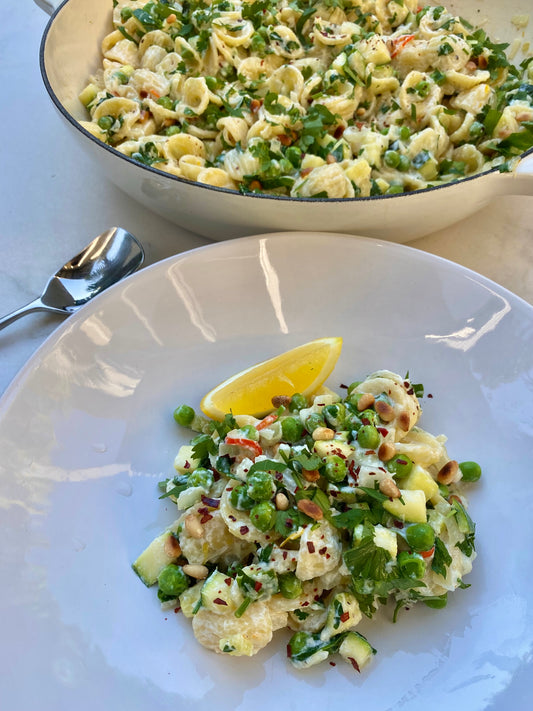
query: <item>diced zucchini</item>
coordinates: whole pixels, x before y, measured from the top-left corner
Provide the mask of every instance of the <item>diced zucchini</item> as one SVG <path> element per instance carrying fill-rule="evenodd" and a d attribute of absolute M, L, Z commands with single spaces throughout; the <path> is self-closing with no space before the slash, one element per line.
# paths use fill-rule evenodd
<path fill-rule="evenodd" d="M 203 580 L 188 588 L 179 596 L 179 600 L 182 613 L 188 618 L 193 617 L 194 611 L 201 597 L 201 592 L 204 584 Z"/>
<path fill-rule="evenodd" d="M 147 587 L 155 584 L 162 569 L 167 565 L 175 561 L 181 553 L 181 550 L 178 542 L 172 531 L 167 531 L 162 534 L 153 540 L 132 565 L 133 569 Z"/>
<path fill-rule="evenodd" d="M 417 464 L 414 464 L 408 476 L 402 480 L 402 485 L 404 489 L 413 490 L 421 490 L 425 493 L 426 500 L 432 499 L 439 491 L 438 484 L 424 468 Z"/>
<path fill-rule="evenodd" d="M 398 519 L 402 521 L 416 523 L 425 523 L 427 519 L 426 504 L 426 499 L 424 491 L 420 490 L 416 490 L 400 489 L 402 501 L 398 498 L 390 500 L 383 501 L 383 508 Z"/>
<path fill-rule="evenodd" d="M 83 89 L 79 95 L 79 98 L 82 104 L 87 107 L 95 98 L 97 96 L 99 89 L 94 83 L 90 83 Z"/>
<path fill-rule="evenodd" d="M 356 632 L 349 632 L 341 644 L 339 650 L 340 655 L 347 661 L 353 665 L 358 672 L 369 662 L 376 651 L 363 636 Z"/>
<path fill-rule="evenodd" d="M 343 441 L 334 439 L 335 440 L 319 440 L 314 443 L 314 450 L 320 457 L 324 458 L 330 455 L 335 454 L 343 458 L 347 458 L 352 455 L 355 450 L 355 448 Z"/>
<path fill-rule="evenodd" d="M 348 592 L 342 592 L 335 595 L 328 607 L 326 622 L 321 635 L 322 639 L 327 639 L 352 628 L 361 620 L 362 614 L 360 610 L 359 605 L 354 595 Z"/>
<path fill-rule="evenodd" d="M 376 525 L 374 528 L 374 544 L 390 553 L 392 558 L 397 558 L 397 536 L 395 532 L 380 525 Z"/>
<path fill-rule="evenodd" d="M 174 467 L 178 473 L 185 475 L 189 474 L 199 466 L 200 460 L 194 458 L 193 453 L 193 445 L 184 445 L 180 447 L 174 461 Z"/>
<path fill-rule="evenodd" d="M 238 587 L 236 581 L 229 576 L 215 570 L 204 582 L 202 587 L 201 594 L 202 606 L 211 611 L 223 614 L 236 609 L 244 599 Z"/>

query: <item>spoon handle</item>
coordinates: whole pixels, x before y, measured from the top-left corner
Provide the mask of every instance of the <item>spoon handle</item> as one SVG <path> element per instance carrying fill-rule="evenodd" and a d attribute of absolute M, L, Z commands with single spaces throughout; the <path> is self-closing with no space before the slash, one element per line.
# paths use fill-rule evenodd
<path fill-rule="evenodd" d="M 69 312 L 47 306 L 42 302 L 41 298 L 38 298 L 22 307 L 0 318 L 0 330 L 1 330 L 26 314 L 39 311 L 46 311 L 67 316 Z"/>

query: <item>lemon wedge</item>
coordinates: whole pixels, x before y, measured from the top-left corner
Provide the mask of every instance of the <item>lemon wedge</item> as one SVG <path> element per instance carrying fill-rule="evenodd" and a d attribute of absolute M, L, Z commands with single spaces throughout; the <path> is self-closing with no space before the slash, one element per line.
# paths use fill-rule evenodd
<path fill-rule="evenodd" d="M 295 392 L 307 396 L 314 393 L 330 375 L 338 360 L 342 347 L 342 337 L 327 337 L 311 341 L 253 366 L 231 377 L 218 385 L 205 395 L 201 402 L 200 406 L 205 415 L 217 420 L 222 420 L 225 414 L 231 411 L 234 415 L 249 414 L 260 418 L 273 409 L 272 397 L 281 395 L 292 396 Z"/>

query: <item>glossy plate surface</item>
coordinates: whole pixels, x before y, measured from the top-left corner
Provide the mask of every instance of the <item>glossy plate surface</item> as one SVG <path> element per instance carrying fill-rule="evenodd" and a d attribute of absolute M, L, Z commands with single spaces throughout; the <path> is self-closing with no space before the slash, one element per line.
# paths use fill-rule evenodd
<path fill-rule="evenodd" d="M 10 711 L 113 708 L 133 710 L 203 709 L 245 710 L 349 708 L 348 703 L 371 710 L 528 709 L 533 630 L 531 542 L 533 538 L 531 452 L 533 425 L 533 309 L 514 295 L 464 268 L 407 247 L 369 239 L 311 233 L 292 233 L 231 240 L 182 254 L 145 269 L 104 293 L 64 323 L 31 359 L 0 402 L 0 493 L 3 541 L 0 552 L 3 703 Z M 157 481 L 171 474 L 174 455 L 185 437 L 172 420 L 173 408 L 183 402 L 196 406 L 205 392 L 221 380 L 253 363 L 320 336 L 343 336 L 343 352 L 329 383 L 333 388 L 385 367 L 425 384 L 421 425 L 435 434 L 446 433 L 450 457 L 480 461 L 485 475 L 470 494 L 470 510 L 478 526 L 478 558 L 467 581 L 472 587 L 452 595 L 445 611 L 413 608 L 392 625 L 385 615 L 361 627 L 379 653 L 361 676 L 341 660 L 302 673 L 289 668 L 284 652 L 288 635 L 279 631 L 273 643 L 253 659 L 222 657 L 199 647 L 185 618 L 159 609 L 155 590 L 144 588 L 129 565 L 153 537 L 175 518 L 172 504 L 158 500 Z"/>

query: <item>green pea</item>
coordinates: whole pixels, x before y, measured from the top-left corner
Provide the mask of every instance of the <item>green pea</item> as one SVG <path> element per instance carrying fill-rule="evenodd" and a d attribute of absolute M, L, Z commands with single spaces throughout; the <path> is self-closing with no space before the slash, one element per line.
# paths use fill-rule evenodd
<path fill-rule="evenodd" d="M 302 158 L 302 151 L 296 146 L 289 146 L 287 149 L 285 154 L 287 158 L 295 168 L 299 168 L 301 166 Z"/>
<path fill-rule="evenodd" d="M 107 115 L 99 118 L 97 123 L 99 127 L 103 130 L 107 131 L 107 130 L 111 129 L 115 122 L 115 118 L 113 116 Z"/>
<path fill-rule="evenodd" d="M 218 88 L 218 80 L 213 76 L 209 76 L 205 77 L 206 84 L 209 90 L 214 91 Z"/>
<path fill-rule="evenodd" d="M 468 482 L 475 482 L 479 480 L 481 476 L 482 472 L 481 468 L 479 464 L 473 461 L 466 461 L 459 464 L 459 467 L 462 473 L 462 477 L 463 481 Z"/>
<path fill-rule="evenodd" d="M 250 47 L 253 52 L 261 53 L 265 50 L 266 46 L 266 42 L 264 38 L 258 33 L 254 33 L 251 39 Z"/>
<path fill-rule="evenodd" d="M 353 381 L 348 387 L 348 393 L 349 395 L 352 394 L 353 390 L 360 385 L 362 381 Z"/>
<path fill-rule="evenodd" d="M 114 73 L 114 75 L 117 80 L 119 84 L 123 85 L 128 83 L 130 76 L 121 71 L 118 71 Z"/>
<path fill-rule="evenodd" d="M 290 639 L 288 645 L 289 650 L 292 657 L 293 657 L 303 652 L 309 645 L 313 641 L 312 635 L 306 632 L 300 631 L 294 634 Z"/>
<path fill-rule="evenodd" d="M 469 133 L 471 137 L 476 138 L 480 137 L 480 136 L 484 133 L 485 129 L 483 124 L 477 121 L 474 121 L 471 125 L 469 129 Z"/>
<path fill-rule="evenodd" d="M 391 150 L 387 150 L 384 155 L 384 161 L 387 166 L 394 168 L 398 167 L 400 160 L 400 155 L 397 151 Z"/>
<path fill-rule="evenodd" d="M 272 476 L 267 471 L 257 471 L 248 476 L 247 481 L 247 493 L 255 502 L 267 501 L 271 498 L 274 492 L 275 488 Z"/>
<path fill-rule="evenodd" d="M 281 420 L 282 439 L 290 444 L 298 442 L 304 436 L 304 429 L 303 425 L 299 419 L 295 417 L 286 417 Z"/>
<path fill-rule="evenodd" d="M 424 523 L 420 523 L 418 524 L 414 524 L 408 527 L 405 534 L 407 542 L 412 549 L 418 552 L 427 551 L 431 549 L 435 541 L 435 533 L 431 525 Z"/>
<path fill-rule="evenodd" d="M 337 455 L 328 455 L 325 459 L 325 466 L 324 475 L 329 482 L 336 483 L 345 479 L 347 472 L 346 461 Z"/>
<path fill-rule="evenodd" d="M 187 483 L 189 487 L 201 487 L 207 491 L 210 489 L 214 482 L 214 476 L 213 472 L 203 467 L 200 467 L 195 470 L 188 476 Z"/>
<path fill-rule="evenodd" d="M 163 568 L 158 577 L 158 581 L 159 589 L 166 595 L 176 597 L 182 594 L 188 587 L 188 578 L 181 567 L 175 564 L 169 564 Z"/>
<path fill-rule="evenodd" d="M 174 411 L 173 416 L 175 421 L 180 425 L 186 427 L 190 426 L 195 416 L 195 412 L 193 408 L 187 405 L 179 405 Z"/>
<path fill-rule="evenodd" d="M 175 135 L 182 132 L 181 126 L 179 124 L 175 124 L 170 126 L 165 129 L 165 135 L 170 136 Z"/>
<path fill-rule="evenodd" d="M 308 406 L 307 399 L 301 393 L 296 393 L 292 395 L 289 406 L 289 411 L 292 412 L 300 411 Z"/>
<path fill-rule="evenodd" d="M 410 168 L 410 163 L 409 158 L 405 155 L 400 155 L 400 159 L 397 168 L 399 171 L 404 172 L 408 171 Z"/>
<path fill-rule="evenodd" d="M 174 108 L 174 103 L 172 99 L 168 96 L 163 96 L 158 99 L 156 103 L 166 109 L 171 110 Z"/>
<path fill-rule="evenodd" d="M 325 427 L 325 421 L 322 416 L 317 413 L 313 413 L 305 420 L 305 427 L 307 431 L 311 434 L 318 427 Z"/>
<path fill-rule="evenodd" d="M 400 139 L 405 142 L 406 141 L 410 138 L 410 130 L 407 125 L 406 127 L 405 125 L 401 127 L 400 132 Z"/>
<path fill-rule="evenodd" d="M 255 505 L 254 505 L 250 511 L 250 519 L 254 526 L 264 533 L 269 530 L 274 526 L 276 515 L 276 510 L 273 504 L 267 501 L 263 501 Z"/>
<path fill-rule="evenodd" d="M 425 572 L 425 563 L 422 557 L 416 554 L 411 554 L 406 551 L 402 551 L 398 556 L 398 565 L 402 573 L 408 577 L 416 579 L 422 578 Z"/>
<path fill-rule="evenodd" d="M 378 426 L 380 423 L 380 419 L 377 413 L 372 409 L 366 409 L 359 413 L 359 417 L 361 421 L 364 425 L 371 425 Z"/>
<path fill-rule="evenodd" d="M 121 9 L 120 13 L 121 21 L 124 22 L 128 19 L 133 16 L 133 11 L 131 8 L 125 7 Z"/>
<path fill-rule="evenodd" d="M 290 160 L 286 158 L 282 158 L 280 161 L 280 167 L 282 174 L 290 174 L 294 171 L 294 167 Z"/>
<path fill-rule="evenodd" d="M 422 601 L 429 607 L 433 609 L 441 609 L 447 606 L 447 592 L 442 595 L 437 597 L 431 597 Z"/>
<path fill-rule="evenodd" d="M 403 454 L 398 454 L 391 459 L 387 464 L 387 468 L 392 474 L 398 478 L 403 478 L 407 476 L 410 472 L 413 466 L 413 462 L 407 455 Z"/>
<path fill-rule="evenodd" d="M 363 425 L 359 430 L 357 434 L 357 440 L 360 446 L 365 449 L 375 449 L 379 446 L 380 440 L 380 435 L 376 428 L 372 425 Z"/>
<path fill-rule="evenodd" d="M 250 498 L 247 492 L 247 488 L 245 484 L 241 484 L 232 489 L 230 496 L 230 502 L 233 507 L 238 510 L 242 510 L 249 511 L 255 504 L 254 500 Z"/>
<path fill-rule="evenodd" d="M 301 581 L 292 573 L 286 573 L 280 575 L 278 579 L 279 587 L 282 596 L 288 599 L 294 599 L 300 596 L 303 591 L 303 586 Z"/>

